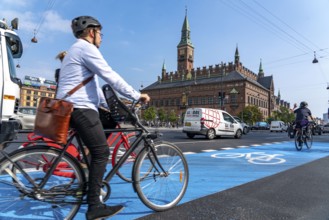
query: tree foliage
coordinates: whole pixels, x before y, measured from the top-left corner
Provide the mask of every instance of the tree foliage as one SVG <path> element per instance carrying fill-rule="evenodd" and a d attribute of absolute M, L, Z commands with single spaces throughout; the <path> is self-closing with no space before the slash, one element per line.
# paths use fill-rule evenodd
<path fill-rule="evenodd" d="M 249 105 L 244 108 L 243 111 L 238 114 L 239 117 L 244 121 L 249 124 L 253 124 L 258 121 L 262 121 L 263 116 L 262 115 L 258 107 L 253 105 Z"/>
<path fill-rule="evenodd" d="M 173 123 L 176 122 L 177 122 L 178 118 L 176 113 L 175 110 L 171 110 L 168 115 L 168 120 Z"/>
<path fill-rule="evenodd" d="M 285 123 L 292 122 L 295 118 L 295 116 L 293 112 L 292 112 L 287 108 L 283 106 L 281 106 L 280 109 L 272 112 L 272 116 L 271 119 L 275 120 L 279 120 L 285 122 Z"/>
<path fill-rule="evenodd" d="M 154 121 L 156 119 L 157 113 L 157 112 L 154 106 L 150 106 L 150 107 L 144 110 L 143 118 L 147 121 Z"/>
<path fill-rule="evenodd" d="M 166 121 L 167 115 L 164 109 L 163 108 L 159 108 L 161 109 L 158 109 L 158 116 L 160 121 L 162 122 Z"/>

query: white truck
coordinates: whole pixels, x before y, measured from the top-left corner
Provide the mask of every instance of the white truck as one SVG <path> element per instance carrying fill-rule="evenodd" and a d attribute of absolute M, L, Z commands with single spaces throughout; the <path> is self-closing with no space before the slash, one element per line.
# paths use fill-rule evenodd
<path fill-rule="evenodd" d="M 17 129 L 18 125 L 16 120 L 8 120 L 14 113 L 18 108 L 20 100 L 20 93 L 21 81 L 16 75 L 16 68 L 14 60 L 22 57 L 23 49 L 21 40 L 15 31 L 18 27 L 18 19 L 16 18 L 11 21 L 11 26 L 8 26 L 5 20 L 0 20 L 0 87 L 0 121 L 1 125 L 0 130 L 0 143 L 5 140 L 13 139 L 14 134 L 14 130 Z"/>
<path fill-rule="evenodd" d="M 216 109 L 206 108 L 189 108 L 186 112 L 184 117 L 184 121 L 183 132 L 190 138 L 194 138 L 195 135 L 203 135 L 209 139 L 213 139 L 217 136 L 230 136 L 234 137 L 238 139 L 242 136 L 243 129 L 240 123 L 235 120 L 230 114 L 225 111 Z"/>

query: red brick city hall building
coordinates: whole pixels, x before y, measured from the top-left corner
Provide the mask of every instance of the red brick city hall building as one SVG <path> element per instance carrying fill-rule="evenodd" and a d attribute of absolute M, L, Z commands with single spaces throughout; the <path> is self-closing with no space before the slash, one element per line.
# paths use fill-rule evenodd
<path fill-rule="evenodd" d="M 278 96 L 274 96 L 274 81 L 273 76 L 266 76 L 262 68 L 262 63 L 260 62 L 259 70 L 257 74 L 245 67 L 240 61 L 238 46 L 235 50 L 234 62 L 222 63 L 207 67 L 201 67 L 194 68 L 194 47 L 191 41 L 190 34 L 190 28 L 186 14 L 182 29 L 181 39 L 177 47 L 177 71 L 173 72 L 167 72 L 164 62 L 162 69 L 161 76 L 158 76 L 158 80 L 140 91 L 144 93 L 148 93 L 151 98 L 150 106 L 154 106 L 157 108 L 163 108 L 167 111 L 175 110 L 178 115 L 182 115 L 188 107 L 205 107 L 221 109 L 225 110 L 232 115 L 238 115 L 247 105 L 254 105 L 258 107 L 263 116 L 263 119 L 270 117 L 272 112 L 281 106 L 290 107 L 289 103 L 280 99 L 280 92 Z"/>

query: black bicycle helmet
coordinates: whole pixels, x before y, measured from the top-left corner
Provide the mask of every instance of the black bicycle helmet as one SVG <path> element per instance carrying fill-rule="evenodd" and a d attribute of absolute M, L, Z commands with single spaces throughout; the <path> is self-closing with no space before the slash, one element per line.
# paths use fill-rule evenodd
<path fill-rule="evenodd" d="M 300 107 L 305 107 L 309 104 L 305 101 L 302 101 L 300 104 Z"/>
<path fill-rule="evenodd" d="M 75 37 L 78 38 L 79 36 L 83 31 L 84 30 L 89 27 L 100 27 L 98 28 L 102 29 L 102 27 L 98 20 L 90 16 L 81 16 L 74 18 L 72 21 L 71 27 Z"/>

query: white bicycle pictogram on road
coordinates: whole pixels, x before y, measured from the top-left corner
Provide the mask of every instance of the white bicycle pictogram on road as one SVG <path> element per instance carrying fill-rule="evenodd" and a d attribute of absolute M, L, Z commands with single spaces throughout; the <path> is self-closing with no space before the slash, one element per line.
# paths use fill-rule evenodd
<path fill-rule="evenodd" d="M 219 153 L 211 155 L 211 157 L 216 158 L 229 159 L 246 157 L 244 158 L 248 160 L 249 164 L 250 163 L 262 165 L 271 165 L 280 164 L 286 162 L 286 160 L 278 157 L 283 156 L 282 154 L 267 154 L 264 152 L 252 152 L 250 153 Z"/>

